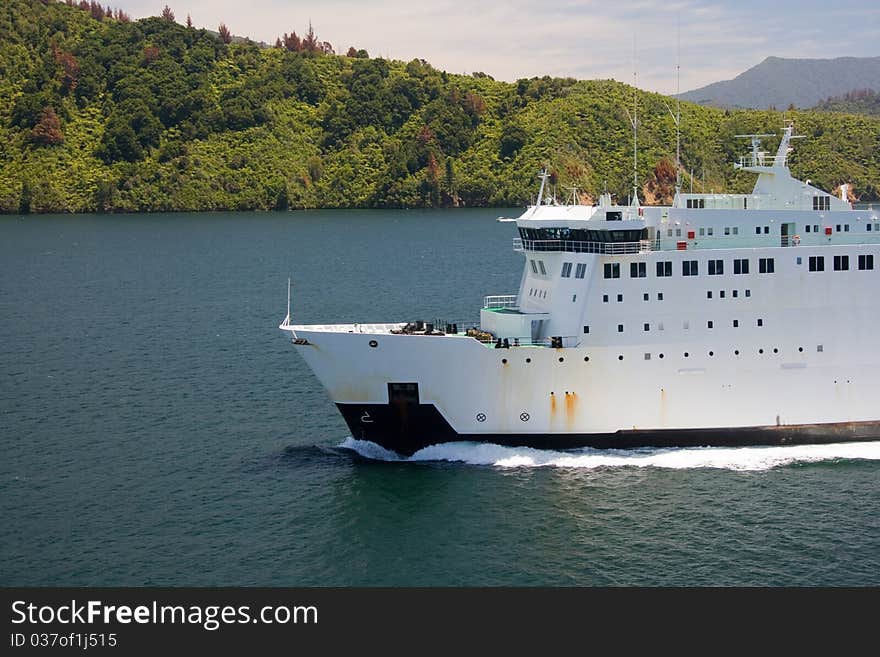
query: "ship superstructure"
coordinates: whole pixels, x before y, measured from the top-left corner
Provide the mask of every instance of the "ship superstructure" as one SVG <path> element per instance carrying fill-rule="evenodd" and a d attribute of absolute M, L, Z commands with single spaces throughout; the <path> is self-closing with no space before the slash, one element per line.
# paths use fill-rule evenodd
<path fill-rule="evenodd" d="M 660 207 L 616 204 L 604 193 L 596 205 L 558 204 L 547 195 L 543 176 L 537 201 L 518 218 L 513 248 L 524 255 L 523 275 L 517 292 L 486 296 L 478 327 L 427 325 L 421 322 L 317 326 L 291 324 L 290 312 L 281 325 L 337 405 L 353 434 L 407 455 L 434 443 L 462 440 L 556 448 L 775 444 L 880 439 L 880 364 L 874 331 L 880 320 L 880 298 L 876 293 L 880 263 L 880 220 L 875 209 L 855 210 L 848 202 L 792 177 L 787 162 L 794 130 L 789 125 L 774 156 L 760 150 L 761 135 L 751 135 L 752 151 L 735 166 L 758 176 L 752 194 L 676 194 L 672 206 Z"/>

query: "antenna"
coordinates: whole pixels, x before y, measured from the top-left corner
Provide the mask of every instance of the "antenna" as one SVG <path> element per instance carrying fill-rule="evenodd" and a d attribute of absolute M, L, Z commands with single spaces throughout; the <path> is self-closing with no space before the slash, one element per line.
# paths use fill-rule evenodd
<path fill-rule="evenodd" d="M 287 315 L 285 320 L 285 324 L 289 324 L 291 316 L 290 306 L 291 304 L 291 279 L 289 276 L 288 280 L 287 301 Z"/>
<path fill-rule="evenodd" d="M 751 141 L 752 154 L 751 152 L 751 162 L 750 166 L 764 166 L 764 159 L 765 153 L 760 150 L 760 142 L 761 138 L 774 137 L 776 134 L 736 134 L 734 138 L 749 138 Z M 746 166 L 741 162 L 739 166 Z"/>
<path fill-rule="evenodd" d="M 628 110 L 625 110 L 633 128 L 633 195 L 630 201 L 631 205 L 639 205 L 637 175 L 637 128 L 638 124 L 637 109 L 637 89 L 636 54 L 636 42 L 634 34 L 633 64 L 634 62 L 633 81 L 633 112 L 631 115 Z"/>
<path fill-rule="evenodd" d="M 579 198 L 577 194 L 578 188 L 576 185 L 574 185 L 565 188 L 571 191 L 571 205 L 579 205 Z"/>

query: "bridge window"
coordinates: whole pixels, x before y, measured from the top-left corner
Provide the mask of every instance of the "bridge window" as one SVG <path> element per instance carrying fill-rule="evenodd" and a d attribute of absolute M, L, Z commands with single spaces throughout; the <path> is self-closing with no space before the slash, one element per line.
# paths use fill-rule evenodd
<path fill-rule="evenodd" d="M 859 270 L 874 270 L 874 255 L 858 255 L 858 266 Z"/>
<path fill-rule="evenodd" d="M 682 262 L 682 276 L 698 276 L 698 261 L 694 260 L 686 260 Z"/>
<path fill-rule="evenodd" d="M 749 273 L 749 259 L 734 259 L 734 274 L 736 275 Z"/>
<path fill-rule="evenodd" d="M 833 266 L 835 271 L 842 271 L 849 270 L 849 256 L 834 256 L 833 261 Z"/>
<path fill-rule="evenodd" d="M 717 259 L 719 260 L 708 260 L 708 275 L 723 275 L 723 260 Z"/>
<path fill-rule="evenodd" d="M 530 258 L 530 262 L 533 273 L 536 274 L 538 273 L 538 269 L 535 260 L 531 259 Z"/>
<path fill-rule="evenodd" d="M 672 277 L 672 261 L 658 261 L 656 264 L 656 271 L 657 277 Z"/>
<path fill-rule="evenodd" d="M 620 263 L 604 263 L 604 278 L 607 279 L 616 278 L 620 278 Z"/>
<path fill-rule="evenodd" d="M 538 263 L 540 271 L 542 275 L 546 275 L 546 271 L 545 266 L 542 260 L 539 260 Z"/>
<path fill-rule="evenodd" d="M 813 196 L 813 210 L 820 211 L 828 211 L 830 208 L 830 197 L 826 196 Z"/>
<path fill-rule="evenodd" d="M 642 278 L 646 277 L 646 262 L 632 262 L 630 269 L 630 276 L 633 278 Z"/>
<path fill-rule="evenodd" d="M 774 258 L 759 258 L 759 273 L 774 273 L 775 269 L 775 263 Z"/>
<path fill-rule="evenodd" d="M 564 262 L 562 268 L 561 277 L 568 278 L 570 277 L 572 268 L 572 262 Z"/>
<path fill-rule="evenodd" d="M 579 263 L 576 268 L 575 277 L 579 279 L 584 279 L 587 266 L 583 263 Z"/>
<path fill-rule="evenodd" d="M 809 259 L 809 271 L 813 272 L 817 272 L 824 271 L 824 256 L 810 256 Z"/>

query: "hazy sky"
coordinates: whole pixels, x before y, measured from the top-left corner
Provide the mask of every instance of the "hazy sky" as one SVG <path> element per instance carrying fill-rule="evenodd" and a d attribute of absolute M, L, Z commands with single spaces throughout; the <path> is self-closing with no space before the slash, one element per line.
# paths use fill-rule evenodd
<path fill-rule="evenodd" d="M 180 23 L 190 14 L 195 26 L 213 29 L 223 20 L 234 34 L 272 43 L 283 32 L 305 33 L 310 19 L 318 36 L 343 53 L 352 45 L 369 50 L 370 55 L 405 60 L 419 57 L 444 70 L 456 73 L 486 72 L 497 79 L 508 80 L 545 74 L 581 78 L 614 78 L 631 84 L 635 62 L 638 87 L 674 94 L 677 45 L 680 32 L 681 91 L 732 77 L 770 56 L 810 58 L 880 55 L 880 3 L 870 0 L 748 0 L 710 2 L 698 0 L 643 0 L 614 2 L 590 0 L 546 0 L 540 2 L 517 0 L 433 0 L 427 3 L 416 0 L 313 0 L 309 2 L 274 0 L 167 0 Z M 102 0 L 138 18 L 161 13 L 165 0 Z"/>

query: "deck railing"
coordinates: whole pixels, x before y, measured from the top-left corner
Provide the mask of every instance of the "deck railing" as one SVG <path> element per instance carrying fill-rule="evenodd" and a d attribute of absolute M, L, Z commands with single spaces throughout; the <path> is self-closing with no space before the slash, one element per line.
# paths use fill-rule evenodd
<path fill-rule="evenodd" d="M 484 297 L 484 301 L 483 308 L 488 309 L 495 309 L 518 308 L 517 295 L 490 295 Z"/>
<path fill-rule="evenodd" d="M 635 254 L 654 251 L 654 244 L 649 240 L 643 240 L 635 242 L 602 242 L 555 240 L 530 240 L 517 237 L 513 239 L 513 250 L 519 252 L 525 251 L 590 253 L 611 255 Z"/>

